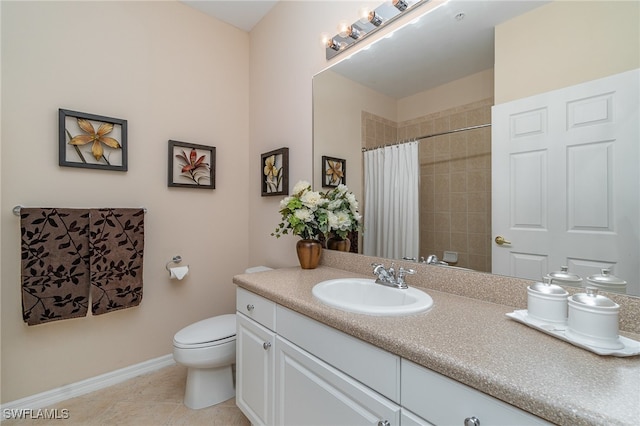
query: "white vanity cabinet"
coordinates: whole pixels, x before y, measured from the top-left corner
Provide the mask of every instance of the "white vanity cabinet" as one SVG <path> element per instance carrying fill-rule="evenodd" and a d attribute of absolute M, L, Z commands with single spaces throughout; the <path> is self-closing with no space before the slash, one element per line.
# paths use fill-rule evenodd
<path fill-rule="evenodd" d="M 274 425 L 274 403 L 275 385 L 274 381 L 275 361 L 275 303 L 249 292 L 239 288 L 237 293 L 236 376 L 236 403 L 253 425 Z"/>
<path fill-rule="evenodd" d="M 544 425 L 548 423 L 519 409 L 368 343 L 239 288 L 238 292 L 237 377 L 237 404 L 253 424 L 302 425 L 310 424 L 325 425 L 431 426 L 436 425 L 484 426 L 511 425 Z"/>
<path fill-rule="evenodd" d="M 511 426 L 548 425 L 550 424 L 537 417 L 456 381 L 407 360 L 403 358 L 402 363 L 401 392 L 402 396 L 402 406 L 435 425 L 486 426 Z"/>

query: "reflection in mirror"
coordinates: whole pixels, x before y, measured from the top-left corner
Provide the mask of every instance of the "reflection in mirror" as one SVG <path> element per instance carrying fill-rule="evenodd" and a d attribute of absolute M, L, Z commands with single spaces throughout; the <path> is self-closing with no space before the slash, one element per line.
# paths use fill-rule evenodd
<path fill-rule="evenodd" d="M 322 155 L 344 158 L 349 167 L 349 187 L 364 206 L 364 188 L 363 151 L 424 136 L 438 135 L 421 139 L 419 150 L 420 180 L 419 253 L 405 253 L 408 257 L 425 258 L 434 254 L 439 261 L 449 259 L 452 266 L 489 272 L 493 270 L 492 248 L 497 245 L 492 230 L 492 183 L 491 126 L 459 130 L 491 123 L 491 109 L 495 102 L 494 90 L 499 83 L 494 80 L 494 27 L 515 17 L 546 6 L 548 2 L 506 1 L 458 1 L 452 0 L 409 24 L 315 76 L 313 80 L 314 114 L 314 186 L 322 187 L 319 170 Z M 630 283 L 631 294 L 637 294 L 637 277 L 622 277 Z M 548 272 L 560 270 L 560 265 L 548 265 Z M 632 238 L 638 241 L 637 227 Z M 543 277 L 520 277 L 541 280 Z"/>

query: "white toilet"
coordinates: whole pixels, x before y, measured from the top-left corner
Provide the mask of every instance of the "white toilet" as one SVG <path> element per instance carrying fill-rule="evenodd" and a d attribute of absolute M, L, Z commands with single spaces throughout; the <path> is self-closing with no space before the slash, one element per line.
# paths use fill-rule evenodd
<path fill-rule="evenodd" d="M 236 316 L 232 314 L 226 314 L 206 319 L 187 326 L 175 334 L 173 342 L 173 357 L 177 363 L 188 367 L 184 404 L 189 408 L 196 409 L 208 407 L 229 399 L 235 396 L 234 380 L 232 366 L 235 362 L 236 350 Z"/>

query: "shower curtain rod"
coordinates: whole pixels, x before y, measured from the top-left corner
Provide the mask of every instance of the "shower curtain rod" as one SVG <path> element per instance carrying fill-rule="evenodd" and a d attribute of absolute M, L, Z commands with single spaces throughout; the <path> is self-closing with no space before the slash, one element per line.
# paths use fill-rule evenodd
<path fill-rule="evenodd" d="M 484 124 L 451 130 L 443 132 L 426 135 L 398 141 L 394 143 L 368 148 L 362 148 L 362 152 L 368 151 L 385 147 L 399 145 L 433 137 L 445 135 L 459 132 L 477 129 L 491 126 L 491 122 L 486 124 Z"/>

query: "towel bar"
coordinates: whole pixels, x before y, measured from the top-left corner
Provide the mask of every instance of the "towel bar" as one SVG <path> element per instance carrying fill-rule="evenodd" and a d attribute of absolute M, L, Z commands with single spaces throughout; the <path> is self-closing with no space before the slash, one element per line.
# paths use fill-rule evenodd
<path fill-rule="evenodd" d="M 24 207 L 20 205 L 16 205 L 18 206 L 13 207 L 12 211 L 15 216 L 20 216 L 21 209 Z M 143 210 L 146 215 L 147 212 L 147 208 L 143 206 Z"/>

